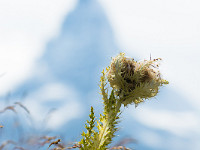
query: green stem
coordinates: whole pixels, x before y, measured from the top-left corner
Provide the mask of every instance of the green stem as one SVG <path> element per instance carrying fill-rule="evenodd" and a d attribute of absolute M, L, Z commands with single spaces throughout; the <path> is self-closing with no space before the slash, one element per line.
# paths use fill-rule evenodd
<path fill-rule="evenodd" d="M 99 144 L 97 145 L 97 149 L 100 149 L 101 147 L 104 143 L 104 139 L 105 139 L 107 134 L 105 133 L 108 131 L 105 131 L 111 129 L 112 128 L 108 126 L 113 123 L 113 120 L 116 121 L 117 116 L 120 111 L 121 105 L 121 101 L 118 101 L 116 105 L 115 112 L 115 113 L 110 116 L 107 116 L 111 118 L 106 118 L 106 120 L 103 125 L 103 131 L 101 135 L 99 140 Z M 107 129 L 108 127 L 109 129 Z M 113 138 L 112 136 L 111 138 Z"/>

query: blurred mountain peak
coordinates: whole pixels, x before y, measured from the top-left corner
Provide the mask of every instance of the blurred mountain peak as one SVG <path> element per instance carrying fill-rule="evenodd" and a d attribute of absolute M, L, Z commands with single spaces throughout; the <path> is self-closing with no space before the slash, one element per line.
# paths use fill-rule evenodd
<path fill-rule="evenodd" d="M 98 88 L 99 75 L 104 67 L 108 65 L 111 56 L 116 52 L 117 46 L 111 26 L 105 14 L 103 9 L 97 0 L 79 0 L 77 4 L 74 9 L 70 13 L 66 15 L 60 29 L 60 32 L 57 37 L 55 37 L 47 43 L 44 53 L 40 59 L 36 63 L 36 68 L 33 72 L 32 76 L 23 83 L 14 93 L 22 93 L 25 91 L 32 92 L 36 90 L 40 87 L 46 84 L 54 82 L 60 82 L 63 84 L 70 84 L 80 92 L 85 93 Z"/>
<path fill-rule="evenodd" d="M 48 43 L 44 55 L 41 60 L 46 63 L 48 67 L 52 74 L 63 81 L 71 81 L 75 84 L 82 89 L 88 88 L 90 89 L 97 85 L 95 81 L 98 81 L 97 76 L 101 71 L 100 68 L 106 64 L 106 60 L 112 56 L 112 54 L 117 48 L 112 30 L 112 29 L 106 16 L 98 1 L 94 0 L 79 0 L 74 10 L 66 16 L 66 17 L 61 28 L 60 35 Z"/>

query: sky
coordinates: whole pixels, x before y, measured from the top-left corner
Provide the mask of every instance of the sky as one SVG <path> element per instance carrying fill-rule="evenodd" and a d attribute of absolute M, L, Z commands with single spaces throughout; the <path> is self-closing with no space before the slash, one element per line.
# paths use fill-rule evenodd
<path fill-rule="evenodd" d="M 200 12 L 198 8 L 200 2 L 193 0 L 191 1 L 187 0 L 183 1 L 177 0 L 167 0 L 169 1 L 161 0 L 162 1 L 157 0 L 149 1 L 145 0 L 137 1 L 132 1 L 128 0 L 122 1 L 118 0 L 116 1 L 100 1 L 103 5 L 112 23 L 117 38 L 122 48 L 130 55 L 132 50 L 136 50 L 137 54 L 141 59 L 148 58 L 150 54 L 154 57 L 159 57 L 163 58 L 163 73 L 171 83 L 171 85 L 178 90 L 184 91 L 185 94 L 192 99 L 192 103 L 194 103 L 194 107 L 199 104 L 198 87 L 198 80 L 199 72 L 198 68 L 200 61 L 198 58 L 200 51 L 199 50 L 200 46 L 199 42 L 200 38 L 200 30 L 199 26 L 200 22 L 199 16 Z M 112 3 L 115 3 L 115 7 L 113 7 Z"/>
<path fill-rule="evenodd" d="M 189 141 L 197 150 L 200 146 L 197 140 L 200 136 L 200 120 L 199 118 L 200 112 L 199 108 L 200 104 L 199 97 L 200 69 L 199 71 L 200 61 L 199 57 L 200 55 L 200 21 L 199 16 L 200 12 L 199 8 L 200 2 L 196 0 L 142 0 L 138 1 L 128 0 L 97 0 L 102 6 L 112 28 L 117 42 L 120 48 L 119 52 L 125 52 L 127 56 L 134 57 L 138 59 L 149 59 L 149 57 L 156 58 L 161 57 L 163 60 L 161 64 L 161 70 L 163 75 L 170 83 L 166 88 L 176 92 L 184 98 L 183 106 L 188 104 L 189 110 L 180 111 L 164 109 L 165 110 L 155 109 L 149 103 L 136 110 L 131 109 L 126 112 L 140 123 L 152 129 L 160 129 L 174 134 L 177 139 L 180 137 L 187 137 L 195 142 Z M 1 85 L 0 90 L 0 95 L 4 95 L 9 91 L 13 90 L 25 81 L 34 72 L 36 62 L 44 52 L 47 42 L 60 34 L 60 29 L 65 17 L 75 8 L 78 0 L 45 0 L 41 1 L 37 0 L 31 1 L 20 0 L 16 1 L 12 0 L 0 0 L 0 7 L 0 81 Z M 157 146 L 164 141 L 157 142 L 162 139 L 154 133 L 148 130 L 149 134 L 153 137 L 147 144 Z M 75 90 L 68 87 L 63 87 L 68 89 L 70 95 L 75 99 L 79 99 Z M 47 88 L 56 87 L 61 88 L 62 84 L 45 87 Z M 63 107 L 58 114 L 62 114 L 67 109 Z M 175 99 L 172 98 L 170 105 L 176 104 Z M 73 104 L 79 109 L 80 107 L 78 103 Z M 165 96 L 170 98 L 170 91 Z M 145 136 L 137 137 L 142 138 L 146 141 Z M 57 123 L 63 124 L 62 120 Z M 75 116 L 80 115 L 78 112 Z M 35 117 L 39 117 L 37 113 Z M 145 117 L 147 113 L 149 117 Z M 178 145 L 177 143 L 170 145 Z M 45 91 L 45 88 L 41 89 Z M 179 149 L 175 147 L 173 149 Z"/>

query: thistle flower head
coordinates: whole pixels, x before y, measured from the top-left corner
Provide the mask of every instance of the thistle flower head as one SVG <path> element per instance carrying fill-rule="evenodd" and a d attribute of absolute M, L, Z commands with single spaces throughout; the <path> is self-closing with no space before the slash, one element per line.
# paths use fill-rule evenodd
<path fill-rule="evenodd" d="M 168 84 L 168 81 L 162 79 L 161 76 L 159 69 L 159 64 L 160 58 L 152 60 L 148 60 L 140 61 L 138 62 L 133 59 L 125 57 L 125 53 L 120 53 L 119 55 L 114 58 L 113 59 L 111 63 L 111 64 L 107 70 L 107 78 L 109 82 L 111 87 L 116 90 L 115 91 L 116 95 L 122 100 L 122 105 L 123 103 L 125 107 L 129 104 L 135 103 L 136 105 L 142 102 L 146 99 L 148 99 L 157 95 L 160 86 L 164 84 Z"/>

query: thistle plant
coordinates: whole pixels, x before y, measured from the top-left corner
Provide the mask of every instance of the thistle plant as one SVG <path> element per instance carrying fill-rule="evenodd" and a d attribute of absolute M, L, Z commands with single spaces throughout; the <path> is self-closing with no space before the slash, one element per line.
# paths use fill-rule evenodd
<path fill-rule="evenodd" d="M 90 119 L 85 126 L 87 131 L 82 133 L 82 138 L 79 144 L 81 150 L 104 150 L 108 149 L 108 145 L 112 142 L 113 137 L 114 137 L 117 130 L 118 130 L 117 125 L 119 122 L 119 118 L 121 113 L 120 108 L 123 106 L 127 106 L 133 104 L 136 106 L 146 100 L 156 96 L 159 91 L 159 88 L 165 84 L 168 84 L 168 81 L 162 79 L 159 69 L 159 64 L 160 58 L 151 60 L 135 61 L 134 59 L 125 57 L 125 53 L 120 53 L 119 55 L 112 59 L 111 63 L 109 67 L 102 71 L 102 75 L 100 81 L 100 88 L 103 101 L 104 109 L 103 114 L 100 114 L 99 120 L 96 120 L 94 113 L 93 107 L 91 107 L 91 114 L 89 115 Z"/>

